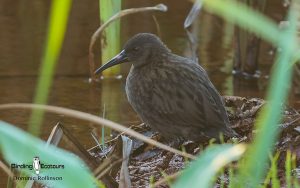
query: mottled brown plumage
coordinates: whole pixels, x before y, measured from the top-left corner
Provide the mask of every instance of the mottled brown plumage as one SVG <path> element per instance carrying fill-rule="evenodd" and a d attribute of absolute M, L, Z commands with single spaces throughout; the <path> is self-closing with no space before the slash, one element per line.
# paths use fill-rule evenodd
<path fill-rule="evenodd" d="M 192 140 L 196 141 L 211 138 L 219 138 L 221 132 L 228 137 L 233 137 L 236 133 L 230 129 L 227 115 L 221 97 L 209 79 L 204 69 L 198 63 L 186 58 L 173 54 L 161 41 L 157 36 L 147 33 L 142 33 L 134 36 L 126 43 L 122 52 L 105 65 L 99 68 L 96 73 L 101 72 L 111 66 L 124 62 L 131 62 L 132 66 L 126 81 L 126 93 L 129 102 L 141 119 L 152 128 L 160 133 L 167 139 L 178 139 Z"/>

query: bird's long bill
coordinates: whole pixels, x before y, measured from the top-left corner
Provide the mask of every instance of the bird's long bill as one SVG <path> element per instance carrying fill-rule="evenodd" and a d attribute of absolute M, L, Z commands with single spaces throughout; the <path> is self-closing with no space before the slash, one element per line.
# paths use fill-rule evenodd
<path fill-rule="evenodd" d="M 107 63 L 103 65 L 95 71 L 95 75 L 96 74 L 100 73 L 108 68 L 113 66 L 119 64 L 123 63 L 128 62 L 128 59 L 126 54 L 124 50 L 121 51 L 121 52 L 108 62 Z"/>

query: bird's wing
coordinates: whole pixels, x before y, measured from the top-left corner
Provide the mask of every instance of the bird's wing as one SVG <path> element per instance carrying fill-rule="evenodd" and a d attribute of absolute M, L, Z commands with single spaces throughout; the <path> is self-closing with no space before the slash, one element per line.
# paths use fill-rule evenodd
<path fill-rule="evenodd" d="M 198 119 L 199 124 L 200 123 L 205 125 L 206 119 L 199 119 L 197 117 L 203 117 L 204 113 L 204 108 L 202 107 L 203 101 L 203 96 L 198 92 L 200 92 L 199 88 L 195 87 L 195 82 L 192 80 L 183 77 L 183 74 L 179 72 L 175 75 L 175 71 L 170 71 L 161 73 L 167 75 L 162 77 L 157 77 L 157 81 L 155 81 L 152 92 L 152 102 L 154 110 L 164 115 L 165 118 L 170 118 L 174 120 L 180 121 L 181 123 L 185 123 L 191 122 L 191 120 Z M 202 86 L 197 83 L 197 85 Z"/>
<path fill-rule="evenodd" d="M 157 71 L 162 71 L 156 75 L 158 75 L 156 83 L 153 88 L 152 97 L 153 110 L 164 116 L 160 118 L 168 119 L 172 122 L 177 122 L 178 125 L 182 125 L 195 126 L 210 137 L 214 137 L 218 136 L 220 131 L 227 133 L 227 128 L 228 118 L 219 94 L 209 80 L 205 72 L 199 65 L 195 64 L 178 63 L 176 66 L 172 66 L 169 68 L 163 68 Z"/>

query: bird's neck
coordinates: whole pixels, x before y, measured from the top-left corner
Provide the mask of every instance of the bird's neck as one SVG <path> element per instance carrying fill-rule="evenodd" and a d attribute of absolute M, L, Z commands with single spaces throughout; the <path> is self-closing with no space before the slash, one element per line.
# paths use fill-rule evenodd
<path fill-rule="evenodd" d="M 139 63 L 134 63 L 133 68 L 139 71 L 145 70 L 149 70 L 154 69 L 162 64 L 165 60 L 166 62 L 168 55 L 169 57 L 170 51 L 163 51 L 165 52 L 159 51 L 161 52 L 156 51 L 152 51 L 143 62 Z"/>

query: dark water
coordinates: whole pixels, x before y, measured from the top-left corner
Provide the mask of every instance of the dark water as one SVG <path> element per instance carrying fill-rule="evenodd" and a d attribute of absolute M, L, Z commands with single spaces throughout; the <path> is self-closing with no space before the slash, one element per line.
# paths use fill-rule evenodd
<path fill-rule="evenodd" d="M 54 81 L 50 94 L 48 104 L 70 108 L 102 116 L 105 105 L 105 118 L 127 125 L 136 124 L 140 121 L 127 102 L 124 90 L 125 79 L 129 66 L 122 67 L 123 80 L 106 80 L 94 86 L 88 83 L 88 48 L 90 37 L 99 24 L 97 1 L 84 1 L 74 0 L 67 31 L 62 51 L 55 73 Z M 48 16 L 50 4 L 48 1 L 22 1 L 0 0 L 0 64 L 0 104 L 18 102 L 29 103 L 33 101 L 36 83 L 43 51 L 46 33 Z M 259 60 L 262 77 L 257 80 L 246 80 L 234 79 L 231 73 L 234 50 L 232 41 L 233 31 L 233 26 L 210 14 L 203 12 L 200 17 L 199 36 L 199 48 L 198 52 L 202 65 L 208 72 L 211 79 L 222 95 L 234 95 L 250 97 L 264 97 L 268 82 L 268 75 L 273 62 L 273 56 L 268 54 L 272 48 L 269 44 L 263 43 Z M 172 51 L 180 55 L 190 55 L 190 50 L 188 40 L 183 27 L 184 20 L 192 5 L 189 1 L 154 0 L 128 0 L 123 3 L 123 8 L 151 6 L 161 3 L 166 4 L 170 10 L 166 13 L 156 13 L 162 35 L 162 39 Z M 87 149 L 95 144 L 90 135 L 93 126 L 88 123 L 47 113 L 43 124 L 41 137 L 46 139 L 57 121 L 62 121 Z M 128 16 L 122 19 L 122 39 L 123 43 L 135 33 L 144 32 L 156 33 L 156 28 L 152 16 L 148 13 Z M 0 119 L 26 130 L 30 112 L 26 110 L 9 110 L 0 112 Z M 279 1 L 267 6 L 267 13 L 276 21 L 282 20 L 284 12 L 282 5 Z M 300 98 L 291 93 L 290 105 L 300 108 Z M 0 179 L 7 177 L 0 172 Z M 95 52 L 100 50 L 97 46 Z M 97 53 L 96 58 L 100 59 Z"/>

